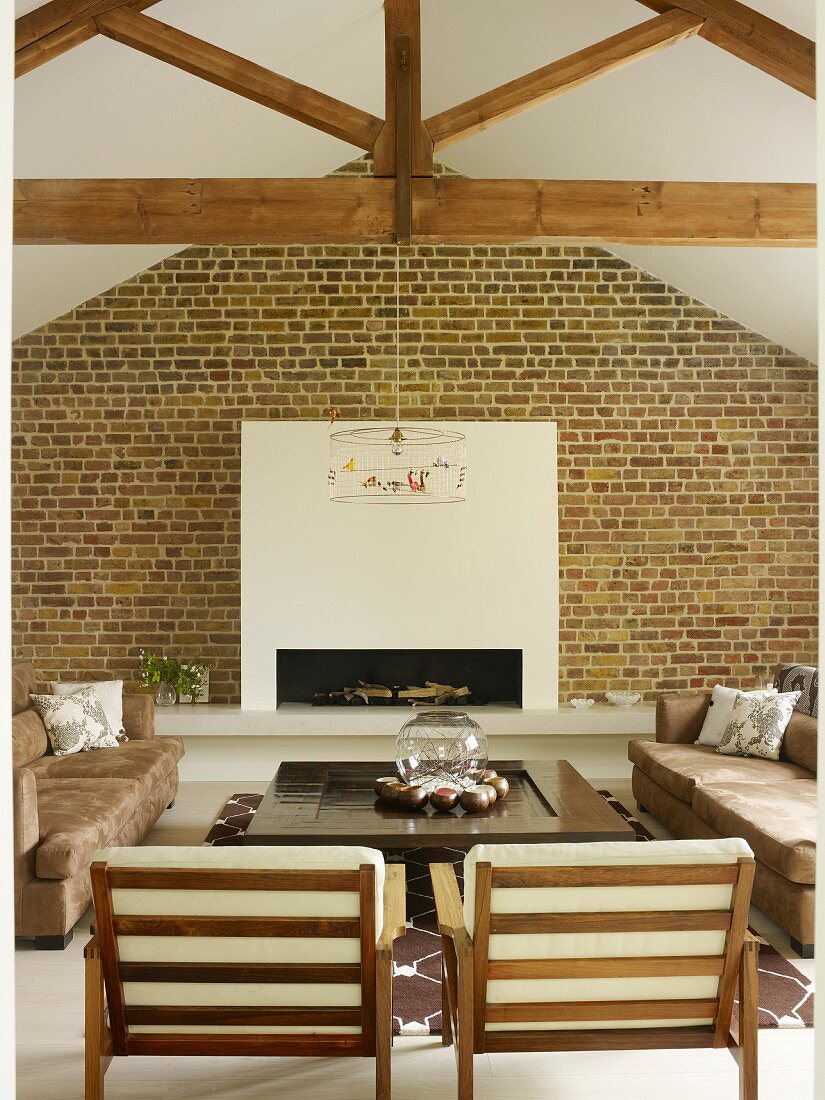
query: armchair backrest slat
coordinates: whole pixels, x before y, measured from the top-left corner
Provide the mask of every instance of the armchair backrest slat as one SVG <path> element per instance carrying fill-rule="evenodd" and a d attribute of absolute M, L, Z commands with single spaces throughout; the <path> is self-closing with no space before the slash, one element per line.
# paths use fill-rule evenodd
<path fill-rule="evenodd" d="M 754 867 L 753 857 L 742 841 L 697 842 L 636 845 L 479 846 L 465 860 L 465 918 L 473 940 L 474 1050 L 535 1049 L 546 1039 L 548 1049 L 574 1048 L 575 1038 L 593 1032 L 631 1043 L 634 1030 L 649 1028 L 669 1037 L 685 1035 L 685 1045 L 695 1045 L 695 1032 L 702 1031 L 702 1045 L 723 1045 L 729 1031 L 736 981 L 742 953 Z"/>
<path fill-rule="evenodd" d="M 164 865 L 162 856 L 152 865 L 146 849 L 132 863 L 122 849 L 99 854 L 112 857 L 92 863 L 91 873 L 98 934 L 115 1054 L 161 1051 L 189 1053 L 204 1039 L 228 1043 L 238 1039 L 238 1051 L 276 1054 L 299 1050 L 302 1038 L 317 1038 L 322 1046 L 373 1056 L 376 1048 L 376 943 L 381 915 L 378 877 L 384 875 L 380 854 L 353 848 L 354 866 L 346 868 L 295 867 L 244 866 L 232 867 L 227 851 L 214 851 L 214 866 L 199 852 L 192 857 L 197 866 Z M 357 863 L 366 852 L 373 861 Z M 260 848 L 252 859 L 260 864 Z"/>

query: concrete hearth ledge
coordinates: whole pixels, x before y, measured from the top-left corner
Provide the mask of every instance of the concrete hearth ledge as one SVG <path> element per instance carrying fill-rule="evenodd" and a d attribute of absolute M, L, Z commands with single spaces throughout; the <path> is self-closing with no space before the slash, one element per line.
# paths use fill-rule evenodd
<path fill-rule="evenodd" d="M 286 704 L 273 711 L 243 710 L 238 704 L 179 704 L 172 707 L 157 707 L 155 713 L 156 732 L 161 735 L 218 737 L 237 736 L 315 737 L 348 736 L 354 737 L 395 735 L 412 712 L 400 707 L 315 707 L 299 704 Z M 583 712 L 568 705 L 557 709 L 524 710 L 515 706 L 497 705 L 471 709 L 471 713 L 488 735 L 505 736 L 567 735 L 652 736 L 655 728 L 655 704 L 640 703 L 632 707 L 621 708 L 606 704 L 597 704 Z"/>

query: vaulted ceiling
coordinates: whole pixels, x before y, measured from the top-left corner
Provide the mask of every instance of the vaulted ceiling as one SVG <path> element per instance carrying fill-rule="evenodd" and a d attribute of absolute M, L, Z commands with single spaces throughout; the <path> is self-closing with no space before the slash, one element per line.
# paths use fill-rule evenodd
<path fill-rule="evenodd" d="M 437 155 L 457 169 L 477 178 L 634 179 L 806 182 L 815 180 L 815 101 L 702 39 L 697 36 L 471 137 Z M 99 35 L 20 78 L 16 84 L 16 177 L 215 177 L 320 176 L 360 154 L 361 150 Z M 651 11 L 633 0 L 422 0 L 422 108 L 426 117 L 652 17 Z M 170 0 L 160 0 L 148 14 L 379 116 L 384 108 L 384 32 L 381 0 Z M 816 249 L 622 245 L 611 250 L 800 354 L 816 359 Z M 180 244 L 19 246 L 15 250 L 15 333 L 24 333 L 186 245 Z M 751 6 L 809 38 L 814 38 L 815 0 L 752 0 Z M 18 16 L 38 6 L 43 0 L 16 0 Z"/>

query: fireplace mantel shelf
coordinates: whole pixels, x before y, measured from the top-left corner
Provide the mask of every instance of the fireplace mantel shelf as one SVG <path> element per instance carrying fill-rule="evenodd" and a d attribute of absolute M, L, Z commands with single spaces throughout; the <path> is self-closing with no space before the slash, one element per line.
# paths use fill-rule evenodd
<path fill-rule="evenodd" d="M 155 722 L 157 734 L 214 737 L 237 736 L 305 737 L 349 736 L 354 737 L 395 735 L 414 708 L 396 707 L 318 707 L 301 704 L 284 704 L 276 710 L 243 710 L 239 704 L 179 704 L 172 707 L 155 708 Z M 640 703 L 630 708 L 619 708 L 606 704 L 597 704 L 586 710 L 577 710 L 569 705 L 554 709 L 528 710 L 512 705 L 492 705 L 470 709 L 487 734 L 520 736 L 559 735 L 653 736 L 656 704 Z"/>

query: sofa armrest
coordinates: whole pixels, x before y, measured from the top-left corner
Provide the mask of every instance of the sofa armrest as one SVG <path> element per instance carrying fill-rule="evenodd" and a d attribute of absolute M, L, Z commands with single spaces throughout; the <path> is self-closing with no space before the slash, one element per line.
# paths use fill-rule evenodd
<path fill-rule="evenodd" d="M 709 707 L 711 692 L 701 693 L 675 693 L 663 694 L 657 699 L 655 720 L 656 742 L 679 743 L 692 743 L 697 740 Z"/>
<path fill-rule="evenodd" d="M 22 891 L 24 886 L 35 877 L 36 854 L 39 843 L 39 823 L 36 780 L 33 772 L 29 768 L 21 767 L 12 770 L 12 791 L 14 851 L 15 903 L 16 912 L 19 920 Z"/>
<path fill-rule="evenodd" d="M 142 739 L 146 740 L 155 738 L 154 710 L 155 705 L 153 697 L 149 694 L 123 694 L 123 724 L 126 735 L 131 740 Z"/>

